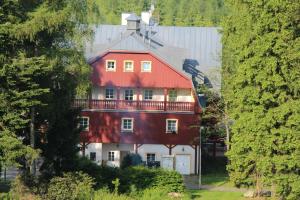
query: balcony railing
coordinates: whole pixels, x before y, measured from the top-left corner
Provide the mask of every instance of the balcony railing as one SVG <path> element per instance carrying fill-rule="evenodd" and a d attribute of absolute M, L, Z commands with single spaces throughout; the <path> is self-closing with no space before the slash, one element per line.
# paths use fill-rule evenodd
<path fill-rule="evenodd" d="M 99 100 L 79 99 L 75 99 L 73 105 L 75 107 L 79 107 L 83 109 L 90 109 L 111 110 L 143 110 L 164 111 L 187 111 L 189 112 L 194 111 L 195 106 L 195 102 L 175 102 L 153 101 L 139 101 L 117 100 Z"/>

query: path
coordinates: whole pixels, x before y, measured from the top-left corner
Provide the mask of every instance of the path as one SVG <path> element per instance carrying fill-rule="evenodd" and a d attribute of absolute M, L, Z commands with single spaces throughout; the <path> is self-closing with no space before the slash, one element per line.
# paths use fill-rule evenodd
<path fill-rule="evenodd" d="M 248 189 L 242 188 L 230 187 L 226 186 L 222 186 L 206 185 L 201 185 L 199 188 L 198 180 L 198 176 L 192 175 L 190 176 L 184 176 L 184 182 L 187 189 L 197 190 L 199 189 L 203 189 L 211 191 L 220 191 L 237 192 L 244 192 L 248 191 Z"/>

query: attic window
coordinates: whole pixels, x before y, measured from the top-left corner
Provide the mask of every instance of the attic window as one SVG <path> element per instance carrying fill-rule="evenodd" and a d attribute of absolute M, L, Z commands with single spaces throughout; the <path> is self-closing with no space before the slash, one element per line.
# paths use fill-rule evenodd
<path fill-rule="evenodd" d="M 151 61 L 142 61 L 141 64 L 141 71 L 144 72 L 151 72 L 152 66 L 151 65 Z"/>
<path fill-rule="evenodd" d="M 106 60 L 106 71 L 116 71 L 116 61 L 114 60 Z"/>
<path fill-rule="evenodd" d="M 134 70 L 134 65 L 133 61 L 131 61 L 125 60 L 124 63 L 124 72 L 133 72 Z"/>

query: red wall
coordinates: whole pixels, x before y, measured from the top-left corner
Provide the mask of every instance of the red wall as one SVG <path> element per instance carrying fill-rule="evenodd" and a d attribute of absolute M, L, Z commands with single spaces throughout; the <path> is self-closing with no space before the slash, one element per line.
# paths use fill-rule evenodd
<path fill-rule="evenodd" d="M 89 142 L 112 143 L 128 143 L 151 144 L 197 144 L 200 142 L 195 140 L 199 135 L 199 126 L 200 120 L 199 115 L 193 114 L 158 113 L 132 112 L 100 112 L 95 111 L 91 112 L 82 112 L 82 116 L 89 116 L 90 120 L 89 131 L 81 133 L 83 137 L 87 135 Z M 134 118 L 134 132 L 121 132 L 121 118 L 123 117 Z M 178 134 L 174 134 L 166 133 L 166 118 L 171 118 L 178 119 Z"/>
<path fill-rule="evenodd" d="M 191 81 L 186 77 L 180 73 L 169 67 L 169 66 L 152 55 L 147 53 L 131 53 L 113 52 L 109 52 L 98 60 L 92 63 L 93 69 L 92 81 L 94 85 L 105 86 L 135 87 L 142 87 L 175 88 L 192 88 Z M 123 72 L 123 66 L 124 60 L 134 60 L 134 72 Z M 152 72 L 141 72 L 141 61 L 152 61 Z M 108 73 L 106 70 L 106 60 L 116 60 L 116 71 L 114 72 L 109 71 Z"/>

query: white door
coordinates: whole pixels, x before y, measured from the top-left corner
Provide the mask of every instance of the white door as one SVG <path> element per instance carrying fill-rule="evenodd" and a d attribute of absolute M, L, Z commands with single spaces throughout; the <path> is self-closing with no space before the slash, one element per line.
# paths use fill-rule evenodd
<path fill-rule="evenodd" d="M 189 175 L 190 173 L 190 155 L 176 155 L 176 171 L 177 171 L 181 174 L 185 175 Z"/>
<path fill-rule="evenodd" d="M 175 168 L 173 167 L 174 157 L 172 156 L 162 156 L 161 160 L 161 164 L 162 168 L 172 170 Z"/>

